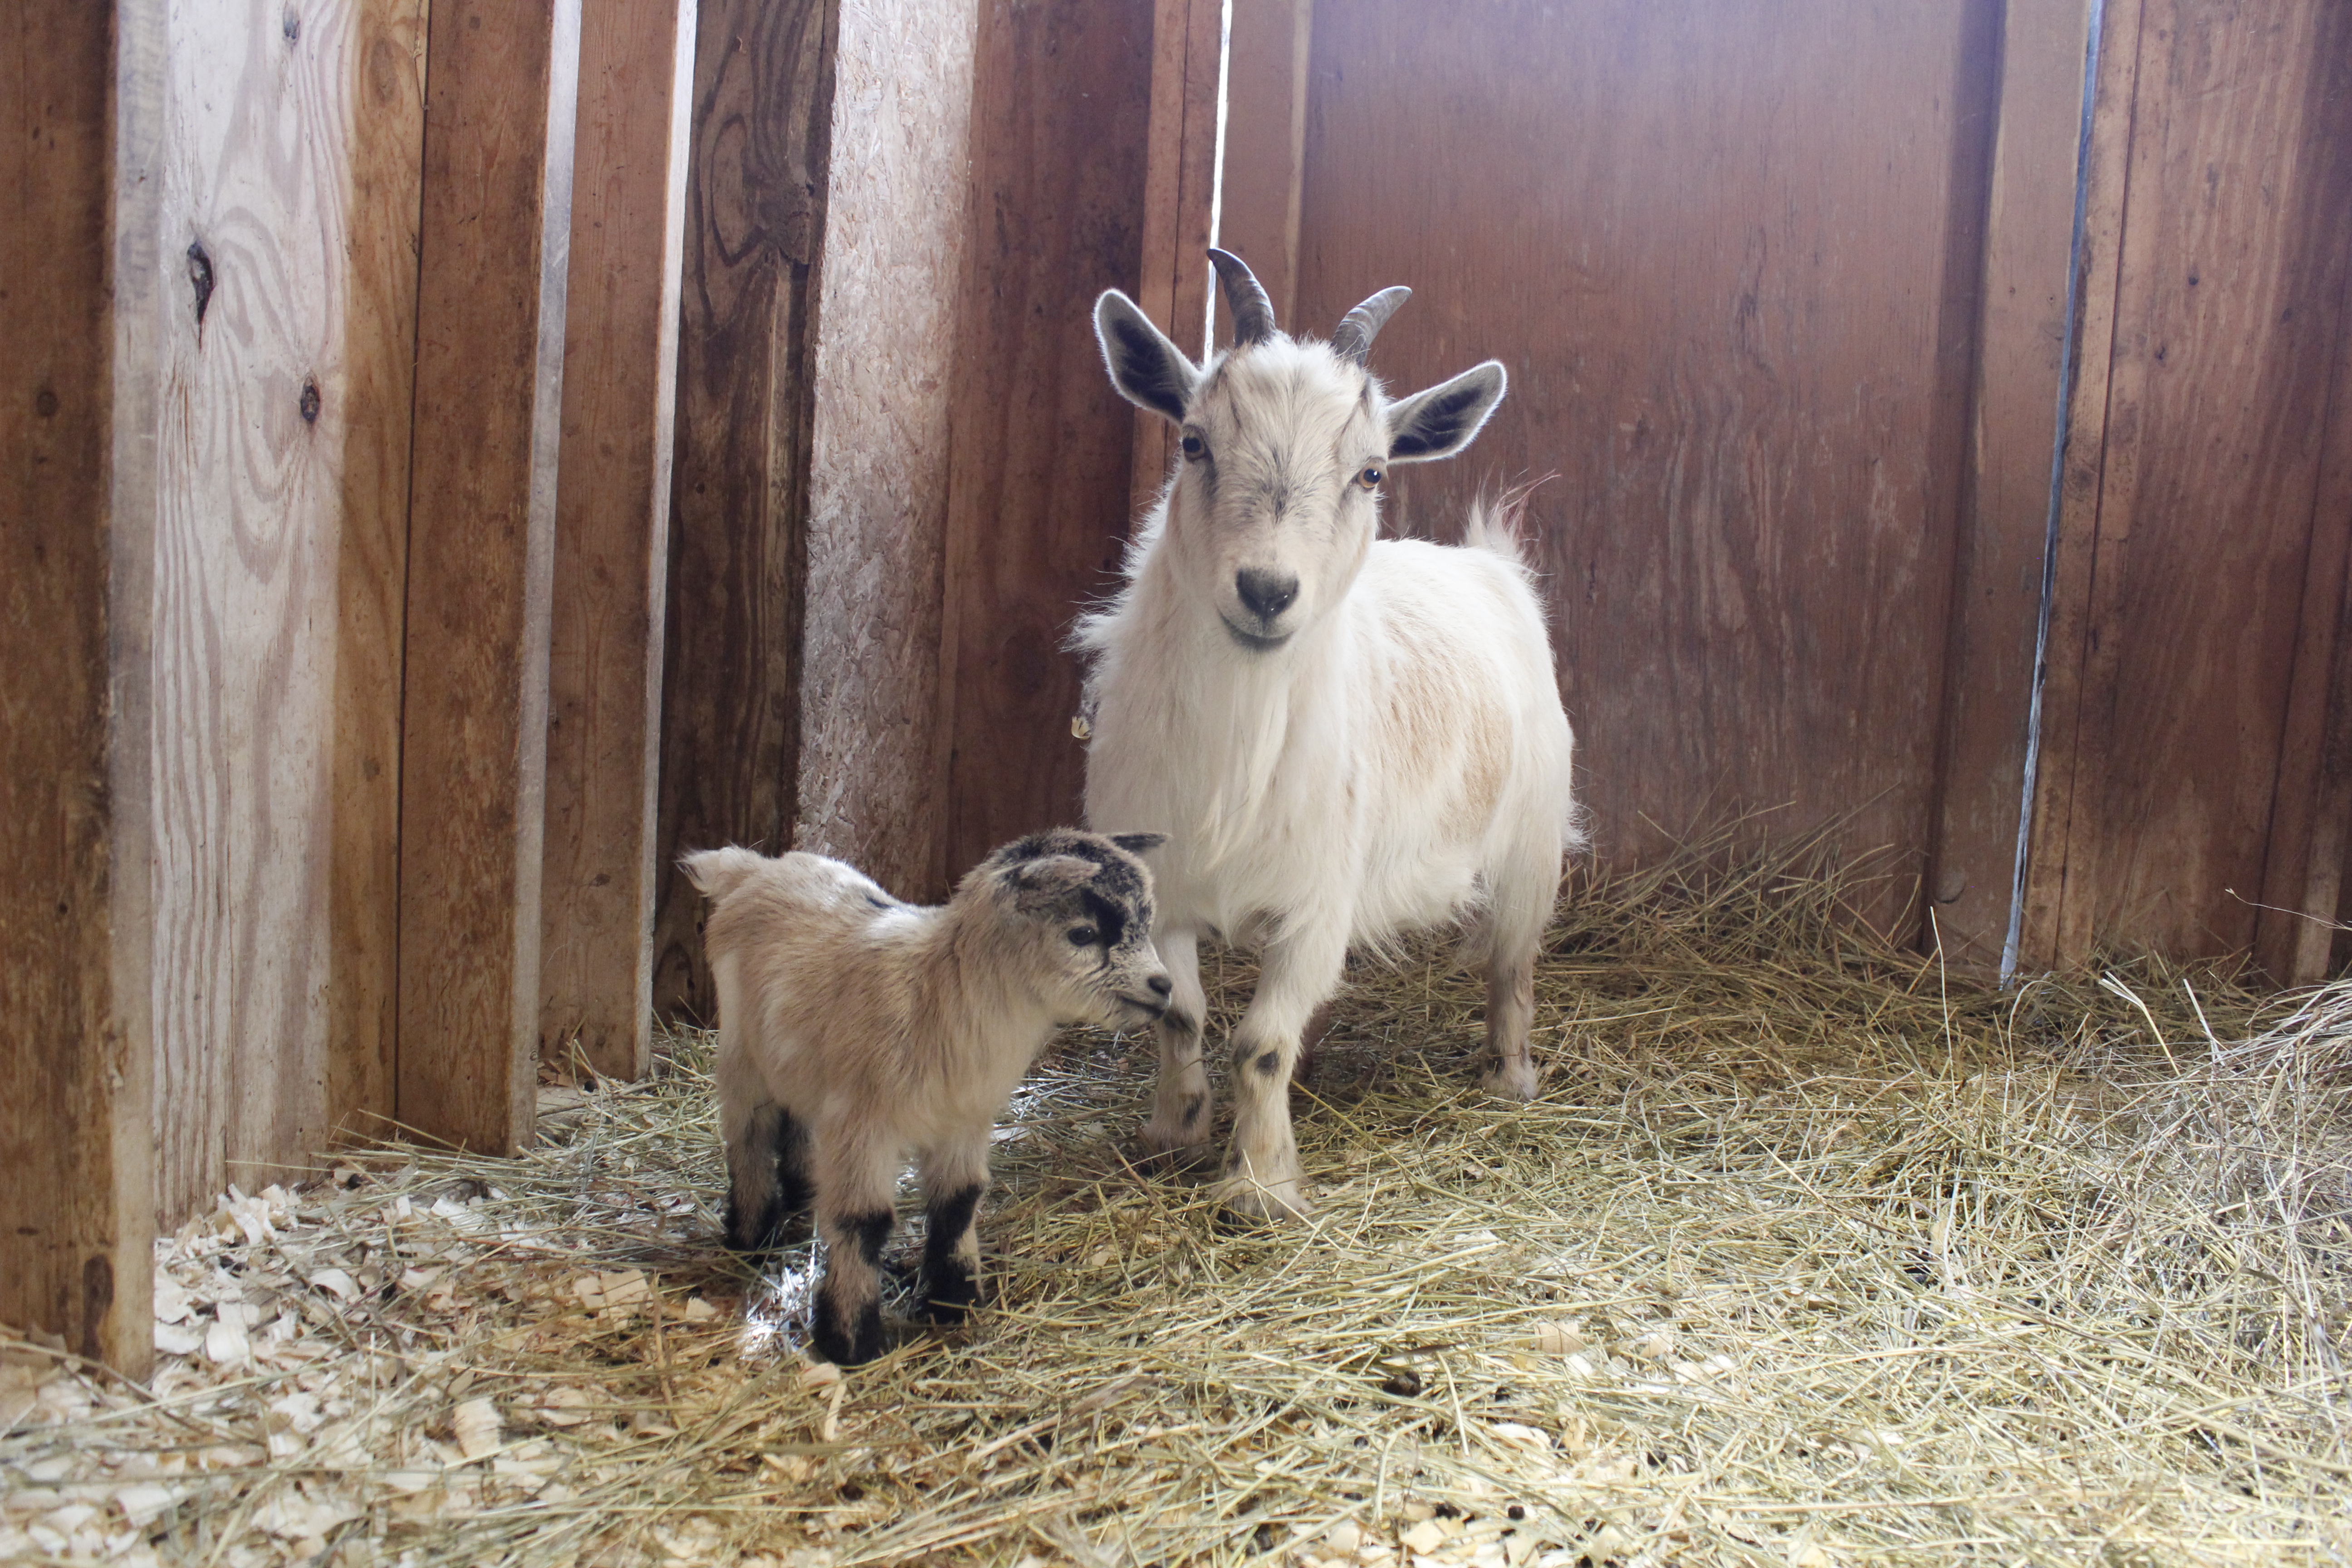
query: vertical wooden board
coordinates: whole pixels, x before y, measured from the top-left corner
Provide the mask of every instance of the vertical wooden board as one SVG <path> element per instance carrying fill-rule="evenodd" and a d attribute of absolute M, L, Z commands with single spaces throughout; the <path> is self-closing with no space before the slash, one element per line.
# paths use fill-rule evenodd
<path fill-rule="evenodd" d="M 329 876 L 327 1123 L 341 1137 L 375 1137 L 386 1132 L 395 1106 L 401 712 L 423 143 L 426 0 L 367 0 L 352 16 L 345 52 L 353 79 L 344 134 L 349 147 L 341 355 L 331 374 L 340 381 L 341 457 L 331 786 L 333 823 Z"/>
<path fill-rule="evenodd" d="M 1078 666 L 1064 646 L 1076 612 L 1113 586 L 1128 524 L 1131 410 L 1109 387 L 1091 328 L 1091 305 L 1106 287 L 1132 288 L 1140 263 L 1153 9 L 1150 0 L 1053 0 L 1045 5 L 989 0 L 980 14 L 973 117 L 973 217 L 953 388 L 940 709 L 948 827 L 931 886 L 937 890 L 997 844 L 1040 826 L 1080 818 L 1085 753 L 1069 729 L 1078 699 Z"/>
<path fill-rule="evenodd" d="M 347 588 L 344 510 L 356 502 L 355 531 L 369 542 L 391 532 L 383 494 L 354 494 L 343 470 L 355 424 L 382 479 L 383 448 L 406 437 L 406 413 L 353 395 L 398 392 L 409 347 L 383 330 L 402 324 L 401 211 L 353 212 L 352 138 L 362 121 L 381 136 L 375 104 L 362 106 L 371 47 L 415 26 L 415 5 L 314 5 L 298 16 L 251 0 L 213 0 L 173 8 L 162 243 L 181 263 L 182 283 L 165 321 L 156 599 L 154 892 L 160 1204 L 167 1220 L 198 1210 L 231 1181 L 253 1189 L 303 1162 L 331 1131 L 328 1082 L 335 1041 L 332 875 L 339 849 L 376 863 L 394 826 L 379 785 L 338 821 L 339 642 Z M 383 976 L 344 964 L 341 977 L 362 992 L 382 994 Z M 379 720 L 387 707 L 380 673 L 354 707 Z M 362 1058 L 381 1048 L 363 1034 L 347 1043 Z M 405 194 L 396 180 L 371 193 L 397 202 Z M 388 66 L 397 108 L 403 59 Z M 381 647 L 353 650 L 363 670 Z"/>
<path fill-rule="evenodd" d="M 709 1017 L 715 1004 L 699 944 L 700 897 L 674 866 L 680 853 L 736 842 L 777 853 L 789 847 L 798 795 L 800 652 L 813 369 L 811 294 L 824 216 L 837 0 L 703 0 L 698 26 L 678 358 L 678 403 L 664 667 L 654 994 L 658 1009 Z"/>
<path fill-rule="evenodd" d="M 566 1060 L 574 1047 L 595 1074 L 633 1079 L 650 1064 L 651 952 L 661 654 L 667 561 L 688 101 L 691 93 L 697 0 L 583 0 L 551 635 L 539 1047 L 543 1059 Z"/>
<path fill-rule="evenodd" d="M 538 1025 L 549 617 L 579 18 L 577 0 L 541 10 L 474 0 L 436 0 L 429 32 L 402 762 L 398 1118 L 424 1135 L 472 1149 L 513 1150 L 531 1137 Z"/>
<path fill-rule="evenodd" d="M 814 370 L 801 700 L 802 756 L 794 847 L 848 858 L 888 887 L 908 893 L 927 892 L 943 823 L 935 752 L 951 385 L 967 226 L 976 0 L 870 0 L 843 11 L 838 43 Z"/>
<path fill-rule="evenodd" d="M 1951 963 L 1990 969 L 2000 962 L 2013 900 L 2034 658 L 2059 419 L 2060 380 L 2069 334 L 2068 288 L 2090 8 L 2084 0 L 2013 0 L 2003 10 L 2000 93 L 1988 206 L 1966 510 L 1958 531 L 1952 636 L 1944 679 L 1944 738 L 1931 873 L 1935 929 Z"/>
<path fill-rule="evenodd" d="M 1218 245 L 1244 259 L 1267 292 L 1278 322 L 1287 328 L 1295 310 L 1313 0 L 1232 0 L 1225 128 L 1218 205 Z"/>
<path fill-rule="evenodd" d="M 1852 849 L 1894 848 L 1899 868 L 1865 911 L 1885 925 L 1908 909 L 1928 835 L 1958 485 L 1952 438 L 1971 374 L 1951 312 L 1971 312 L 1974 159 L 1989 135 L 1988 6 L 1827 0 L 1766 9 L 1593 0 L 1480 7 L 1477 25 L 1402 4 L 1321 5 L 1314 17 L 1297 322 L 1320 333 L 1375 288 L 1402 282 L 1417 291 L 1376 346 L 1374 367 L 1401 393 L 1496 356 L 1511 369 L 1511 395 L 1471 453 L 1450 463 L 1394 470 L 1391 526 L 1450 538 L 1476 488 L 1557 471 L 1528 512 L 1600 855 L 1617 865 L 1653 858 L 1678 834 L 1739 805 L 1768 809 L 1757 830 L 1785 835 L 1836 820 Z"/>
<path fill-rule="evenodd" d="M 154 488 L 155 195 L 162 116 L 163 5 L 22 7 L 0 22 L 0 179 L 10 217 L 0 228 L 0 325 L 11 368 L 0 410 L 0 775 L 9 780 L 10 807 L 0 818 L 0 1322 L 58 1336 L 68 1349 L 140 1378 L 152 1363 L 152 1035 L 148 1004 L 147 678 Z"/>
<path fill-rule="evenodd" d="M 2080 668 L 2053 954 L 2063 964 L 2109 944 L 2193 956 L 2244 952 L 2251 944 L 2305 592 L 2328 398 L 2352 242 L 2352 162 L 2344 158 L 2341 12 L 2284 1 L 2227 10 L 2150 3 L 2143 21 L 2105 420 L 2105 439 L 2086 584 L 2077 577 L 2067 639 L 2053 635 L 2051 662 Z"/>
<path fill-rule="evenodd" d="M 1203 359 L 1212 314 L 1208 247 L 1214 240 L 1218 98 L 1222 87 L 1223 0 L 1155 0 L 1140 267 L 1134 300 L 1188 356 Z M 1131 415 L 1134 440 L 1130 474 L 1131 510 L 1139 513 L 1150 505 L 1166 481 L 1172 459 L 1171 427 L 1157 415 L 1137 410 Z"/>

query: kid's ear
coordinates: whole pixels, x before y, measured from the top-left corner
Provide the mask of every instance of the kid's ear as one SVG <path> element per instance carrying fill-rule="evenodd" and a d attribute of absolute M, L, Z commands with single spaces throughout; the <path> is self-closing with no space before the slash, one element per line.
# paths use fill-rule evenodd
<path fill-rule="evenodd" d="M 1078 856 L 1053 855 L 1018 863 L 1008 871 L 1007 879 L 1015 892 L 1015 907 L 1024 912 L 1045 907 L 1071 890 L 1092 881 L 1101 869 L 1098 862 Z"/>
<path fill-rule="evenodd" d="M 1131 402 L 1180 425 L 1200 377 L 1200 371 L 1122 292 L 1111 289 L 1099 297 L 1094 314 L 1097 337 L 1114 388 Z"/>
<path fill-rule="evenodd" d="M 1167 835 L 1160 833 L 1129 833 L 1110 835 L 1111 841 L 1120 848 L 1138 856 L 1148 853 L 1167 842 Z"/>

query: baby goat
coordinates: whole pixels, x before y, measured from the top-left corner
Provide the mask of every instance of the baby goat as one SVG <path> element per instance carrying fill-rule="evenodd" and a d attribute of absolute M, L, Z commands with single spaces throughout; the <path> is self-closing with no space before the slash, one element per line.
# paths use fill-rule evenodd
<path fill-rule="evenodd" d="M 918 1154 L 928 1219 L 920 1301 L 928 1321 L 955 1322 L 978 1300 L 976 1212 L 984 1185 L 992 1124 L 1018 1081 L 1061 1023 L 1141 1026 L 1163 1013 L 1172 983 L 1151 942 L 1151 875 L 1138 856 L 1161 844 L 1161 836 L 1051 830 L 1002 847 L 969 873 L 942 908 L 903 904 L 845 863 L 803 852 L 771 858 L 737 847 L 686 856 L 682 868 L 714 905 L 705 934 L 719 1002 L 717 1082 L 730 1181 L 726 1240 L 742 1251 L 774 1247 L 788 1218 L 812 1203 L 828 1258 L 814 1311 L 813 1346 L 823 1358 L 848 1365 L 873 1360 L 881 1348 L 879 1258 L 893 1224 L 895 1184 L 909 1152 Z"/>

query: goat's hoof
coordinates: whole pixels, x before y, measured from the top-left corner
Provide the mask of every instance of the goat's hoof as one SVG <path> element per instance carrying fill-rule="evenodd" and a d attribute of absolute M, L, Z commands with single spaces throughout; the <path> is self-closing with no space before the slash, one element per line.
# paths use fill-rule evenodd
<path fill-rule="evenodd" d="M 939 1326 L 951 1326 L 962 1323 L 981 1300 L 977 1279 L 969 1272 L 940 1271 L 927 1279 L 912 1314 L 918 1321 Z"/>
<path fill-rule="evenodd" d="M 844 1323 L 820 1295 L 812 1328 L 811 1349 L 817 1359 L 845 1367 L 856 1367 L 879 1358 L 883 1349 L 883 1321 L 878 1304 L 868 1305 L 857 1312 L 850 1322 Z"/>
<path fill-rule="evenodd" d="M 1275 1224 L 1302 1221 L 1311 1216 L 1315 1209 L 1297 1179 L 1289 1179 L 1268 1184 L 1240 1177 L 1223 1179 L 1212 1187 L 1210 1195 L 1220 1210 L 1233 1220 L 1244 1223 Z"/>
<path fill-rule="evenodd" d="M 1480 1074 L 1480 1084 L 1486 1092 L 1499 1099 L 1524 1101 L 1535 1099 L 1538 1089 L 1539 1072 L 1531 1059 L 1515 1063 L 1497 1060 Z"/>

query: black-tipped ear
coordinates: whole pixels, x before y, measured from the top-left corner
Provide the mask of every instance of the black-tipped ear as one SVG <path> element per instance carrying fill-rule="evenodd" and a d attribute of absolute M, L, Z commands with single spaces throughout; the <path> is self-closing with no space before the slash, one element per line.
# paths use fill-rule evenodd
<path fill-rule="evenodd" d="M 1111 841 L 1122 849 L 1138 856 L 1145 854 L 1167 842 L 1168 836 L 1160 833 L 1129 833 L 1109 835 Z"/>
<path fill-rule="evenodd" d="M 1114 387 L 1131 403 L 1163 416 L 1172 423 L 1181 423 L 1200 375 L 1199 370 L 1122 292 L 1111 289 L 1099 297 L 1094 312 L 1097 333 Z"/>
<path fill-rule="evenodd" d="M 1392 463 L 1435 459 L 1453 456 L 1469 445 L 1503 398 L 1507 384 L 1505 366 L 1490 360 L 1441 384 L 1391 405 L 1389 410 L 1390 437 L 1389 460 Z"/>

